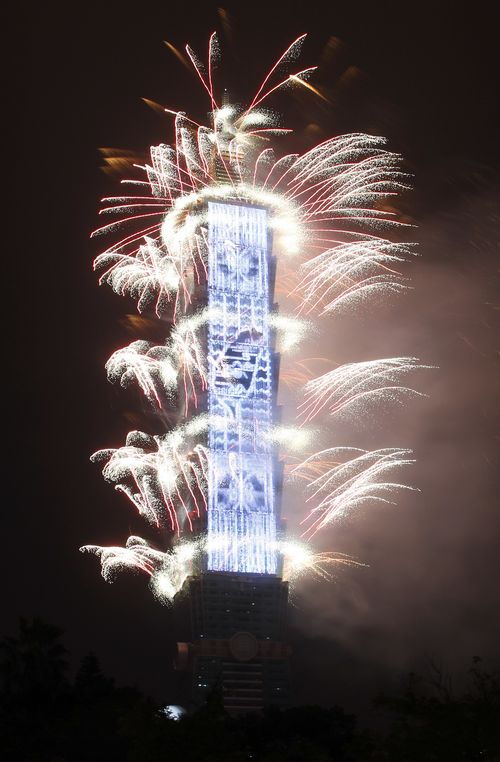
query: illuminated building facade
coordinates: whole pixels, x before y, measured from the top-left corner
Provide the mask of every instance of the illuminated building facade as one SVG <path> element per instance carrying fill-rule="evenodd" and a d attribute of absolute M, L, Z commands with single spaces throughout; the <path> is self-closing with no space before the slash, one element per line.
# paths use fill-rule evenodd
<path fill-rule="evenodd" d="M 276 411 L 278 357 L 274 351 L 269 315 L 272 305 L 274 271 L 267 209 L 235 202 L 207 201 L 208 241 L 207 294 L 208 318 L 207 341 L 208 373 L 207 410 L 209 417 L 208 445 L 209 455 L 206 569 L 200 575 L 189 579 L 192 644 L 179 644 L 179 664 L 189 654 L 193 675 L 194 703 L 216 686 L 222 688 L 224 706 L 232 713 L 260 710 L 265 704 L 285 704 L 288 693 L 288 662 L 285 642 L 288 587 L 280 578 L 280 559 L 277 547 L 280 526 L 278 501 L 281 491 L 281 469 L 274 450 L 271 434 Z"/>
<path fill-rule="evenodd" d="M 269 278 L 270 258 L 266 210 L 246 205 L 208 202 L 208 364 L 209 460 L 208 499 L 208 571 L 275 574 L 277 569 L 275 492 L 272 445 L 270 437 L 274 403 L 271 342 L 269 326 L 270 290 Z"/>
<path fill-rule="evenodd" d="M 195 697 L 221 682 L 226 706 L 233 711 L 245 711 L 287 698 L 286 608 L 287 586 L 282 580 L 281 551 L 286 554 L 286 576 L 307 572 L 328 580 L 330 564 L 356 564 L 343 554 L 318 552 L 307 544 L 283 541 L 280 517 L 281 465 L 272 441 L 279 436 L 295 462 L 301 450 L 308 455 L 292 469 L 307 491 L 304 534 L 312 537 L 367 500 L 386 501 L 385 495 L 406 486 L 384 478 L 395 467 L 412 463 L 406 448 L 384 448 L 368 451 L 339 445 L 311 453 L 306 430 L 299 436 L 287 427 L 277 430 L 276 398 L 279 358 L 275 351 L 273 325 L 283 330 L 283 347 L 295 345 L 306 327 L 305 321 L 272 315 L 275 267 L 269 230 L 278 232 L 280 256 L 299 255 L 287 268 L 294 312 L 325 318 L 369 296 L 397 292 L 407 288 L 395 267 L 411 254 L 411 248 L 376 233 L 400 224 L 383 201 L 406 187 L 399 156 L 386 150 L 384 138 L 358 133 L 328 138 L 301 154 L 275 154 L 268 138 L 288 133 L 262 103 L 281 86 L 304 85 L 315 66 L 284 74 L 300 50 L 305 34 L 297 38 L 276 61 L 245 110 L 214 97 L 213 64 L 219 52 L 215 33 L 211 34 L 206 67 L 188 45 L 185 50 L 211 101 L 210 125 L 201 125 L 182 112 L 165 109 L 173 118 L 175 141 L 151 147 L 151 164 L 144 165 L 145 179 L 123 180 L 132 186 L 130 194 L 106 197 L 101 213 L 114 216 L 93 235 L 120 230 L 120 239 L 96 256 L 94 266 L 115 292 L 135 299 L 139 313 L 151 311 L 171 329 L 160 346 L 140 339 L 114 352 L 106 364 L 109 379 L 124 386 L 138 385 L 159 417 L 157 433 L 130 430 L 123 446 L 97 450 L 91 460 L 103 464 L 102 473 L 164 537 L 160 549 L 137 535 L 128 536 L 125 546 L 84 545 L 81 550 L 100 557 L 102 576 L 110 582 L 124 568 L 147 573 L 154 595 L 171 604 L 182 588 L 192 594 L 176 598 L 191 603 L 191 627 L 179 649 L 179 663 L 187 657 L 193 668 Z M 400 357 L 345 364 L 313 378 L 303 362 L 294 381 L 306 380 L 298 412 L 303 424 L 359 407 L 360 399 L 394 399 L 400 375 L 420 366 L 414 357 Z M 405 396 L 414 390 L 400 387 Z"/>

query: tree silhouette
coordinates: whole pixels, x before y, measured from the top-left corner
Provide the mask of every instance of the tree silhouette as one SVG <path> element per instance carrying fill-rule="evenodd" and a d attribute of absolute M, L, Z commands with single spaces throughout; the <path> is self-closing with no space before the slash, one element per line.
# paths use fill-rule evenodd
<path fill-rule="evenodd" d="M 0 732 L 3 739 L 3 749 L 4 759 L 40 760 L 39 751 L 46 746 L 52 727 L 60 718 L 64 700 L 68 696 L 69 686 L 66 676 L 67 667 L 66 650 L 60 641 L 62 630 L 35 617 L 31 622 L 21 618 L 18 636 L 4 638 L 0 645 Z"/>
<path fill-rule="evenodd" d="M 388 738 L 385 742 L 386 754 L 383 759 L 388 761 L 409 762 L 424 760 L 431 762 L 461 762 L 498 762 L 500 758 L 500 674 L 484 671 L 479 658 L 475 657 L 470 674 L 470 683 L 466 692 L 458 697 L 453 694 L 450 677 L 441 669 L 431 662 L 431 676 L 427 679 L 411 673 L 402 695 L 395 697 L 382 697 L 377 700 L 378 706 L 385 708 L 394 718 Z"/>
<path fill-rule="evenodd" d="M 379 762 L 500 762 L 500 675 L 484 670 L 480 659 L 475 659 L 469 675 L 471 683 L 462 695 L 454 695 L 450 680 L 443 670 L 432 664 L 428 678 L 411 675 L 400 695 L 379 698 L 376 703 L 387 715 L 379 732 L 357 730 L 355 718 L 338 707 L 328 708 L 310 706 L 281 709 L 269 707 L 260 714 L 232 717 L 225 712 L 220 687 L 213 690 L 204 705 L 177 721 L 169 718 L 161 708 L 134 688 L 118 686 L 104 674 L 95 655 L 91 653 L 84 657 L 73 681 L 67 678 L 66 650 L 61 642 L 61 630 L 37 618 L 30 622 L 21 619 L 17 636 L 4 638 L 0 645 L 1 762 L 193 762 Z"/>

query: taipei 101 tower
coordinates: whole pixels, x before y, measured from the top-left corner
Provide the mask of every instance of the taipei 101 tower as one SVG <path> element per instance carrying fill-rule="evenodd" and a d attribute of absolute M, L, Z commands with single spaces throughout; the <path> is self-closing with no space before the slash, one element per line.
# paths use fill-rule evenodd
<path fill-rule="evenodd" d="M 231 712 L 259 710 L 266 704 L 284 703 L 288 695 L 287 648 L 284 644 L 288 585 L 279 578 L 281 564 L 277 541 L 280 533 L 279 500 L 281 493 L 281 470 L 269 434 L 275 421 L 278 359 L 273 346 L 273 333 L 269 324 L 275 267 L 271 252 L 272 242 L 266 208 L 227 199 L 207 202 L 208 246 L 207 279 L 199 288 L 199 298 L 208 305 L 207 346 L 208 365 L 206 405 L 209 416 L 208 437 L 209 454 L 206 567 L 201 574 L 188 580 L 191 605 L 192 644 L 179 644 L 179 657 L 190 655 L 194 673 L 194 692 L 202 694 L 216 684 L 222 686 L 224 705 Z"/>
<path fill-rule="evenodd" d="M 186 52 L 210 101 L 209 125 L 201 124 L 179 111 L 164 110 L 172 121 L 173 143 L 153 146 L 140 178 L 122 181 L 129 194 L 105 197 L 102 212 L 113 220 L 94 232 L 119 238 L 94 259 L 101 282 L 136 301 L 138 312 L 158 320 L 164 343 L 137 340 L 112 353 L 106 365 L 109 380 L 142 391 L 153 431 L 130 430 L 123 445 L 97 451 L 91 459 L 101 464 L 103 475 L 163 537 L 160 548 L 134 534 L 121 546 L 84 545 L 81 549 L 99 556 L 104 578 L 111 582 L 124 569 L 147 573 L 156 598 L 180 612 L 188 608 L 190 624 L 178 637 L 176 667 L 190 674 L 192 704 L 198 707 L 213 690 L 220 691 L 225 709 L 232 714 L 259 711 L 266 705 L 286 705 L 290 695 L 286 630 L 288 581 L 305 572 L 327 581 L 333 566 L 357 564 L 346 554 L 315 551 L 313 537 L 367 502 L 393 502 L 395 468 L 412 463 L 409 450 L 393 446 L 370 451 L 351 446 L 329 446 L 313 419 L 329 419 L 381 399 L 387 401 L 415 393 L 399 379 L 421 365 L 410 356 L 337 365 L 315 378 L 314 361 L 291 359 L 287 370 L 291 396 L 297 395 L 299 426 L 282 426 L 277 401 L 280 356 L 291 347 L 294 352 L 315 315 L 315 331 L 336 312 L 371 296 L 401 291 L 407 288 L 395 267 L 413 253 L 408 244 L 394 243 L 383 233 L 399 225 L 392 204 L 397 191 L 406 187 L 399 156 L 386 150 L 384 138 L 358 133 L 330 138 L 302 153 L 275 155 L 274 144 L 288 133 L 267 108 L 267 99 L 283 86 L 303 87 L 315 67 L 294 70 L 305 34 L 291 43 L 267 74 L 247 108 L 216 102 L 213 63 L 219 52 L 216 34 L 211 34 L 206 67 L 187 45 Z M 297 520 L 298 540 L 285 536 L 280 510 L 284 466 L 302 492 L 306 515 Z M 289 302 L 287 315 L 273 302 L 278 258 L 280 294 Z M 307 83 L 308 94 L 319 92 Z"/>

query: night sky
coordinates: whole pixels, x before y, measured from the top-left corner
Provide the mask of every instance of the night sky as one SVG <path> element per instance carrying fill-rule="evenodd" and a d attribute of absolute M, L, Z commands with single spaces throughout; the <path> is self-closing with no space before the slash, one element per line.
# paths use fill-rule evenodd
<path fill-rule="evenodd" d="M 438 368 L 412 380 L 427 396 L 395 410 L 382 410 L 363 422 L 341 421 L 331 432 L 337 443 L 371 447 L 412 446 L 418 462 L 404 477 L 421 491 L 399 495 L 396 506 L 366 508 L 327 532 L 323 547 L 353 554 L 370 566 L 342 572 L 335 584 L 305 582 L 295 589 L 291 614 L 295 701 L 362 707 L 369 697 L 434 659 L 456 674 L 465 672 L 476 654 L 492 665 L 500 659 L 498 447 L 498 280 L 500 216 L 497 31 L 487 3 L 470 4 L 467 15 L 454 4 L 329 3 L 327 13 L 315 0 L 292 9 L 277 2 L 226 4 L 226 24 L 213 3 L 139 3 L 131 11 L 124 3 L 20 6 L 16 23 L 3 31 L 11 43 L 9 71 L 14 87 L 8 114 L 13 133 L 3 152 L 15 160 L 13 208 L 4 228 L 4 257 L 13 267 L 2 288 L 12 304 L 4 323 L 15 354 L 4 359 L 4 376 L 10 384 L 3 403 L 9 420 L 2 545 L 3 579 L 2 634 L 14 632 L 17 617 L 38 615 L 61 626 L 75 662 L 90 649 L 98 654 L 106 672 L 167 702 L 176 702 L 183 678 L 170 668 L 175 646 L 174 612 L 155 601 L 144 577 L 125 574 L 112 586 L 102 581 L 98 560 L 77 551 L 82 543 L 123 544 L 129 534 L 150 535 L 124 498 L 106 484 L 88 456 L 98 448 L 121 445 L 129 428 L 148 428 L 137 395 L 114 388 L 106 381 L 104 363 L 113 351 L 133 339 L 125 315 L 135 313 L 134 303 L 98 286 L 91 262 L 100 249 L 88 234 L 97 224 L 98 199 L 117 190 L 117 179 L 103 174 L 98 147 L 123 148 L 144 155 L 151 144 L 171 141 L 171 122 L 143 104 L 141 96 L 204 119 L 209 106 L 199 83 L 161 42 L 166 39 L 181 49 L 187 42 L 204 55 L 210 31 L 219 29 L 223 58 L 220 71 L 234 100 L 243 102 L 254 92 L 267 68 L 300 32 L 311 32 L 301 56 L 305 66 L 325 60 L 312 82 L 328 93 L 329 105 L 308 94 L 272 102 L 296 132 L 292 140 L 303 150 L 321 138 L 351 130 L 387 135 L 390 148 L 403 153 L 416 188 L 398 203 L 422 255 L 404 269 L 414 288 L 405 297 L 332 320 L 317 349 L 338 362 L 411 354 Z M 286 492 L 283 512 L 291 524 L 303 508 Z"/>

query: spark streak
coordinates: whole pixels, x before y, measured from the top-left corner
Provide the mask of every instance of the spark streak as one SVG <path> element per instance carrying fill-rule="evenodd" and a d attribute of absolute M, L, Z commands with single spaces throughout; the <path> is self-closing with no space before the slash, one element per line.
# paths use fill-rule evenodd
<path fill-rule="evenodd" d="M 178 427 L 162 436 L 152 436 L 139 431 L 128 433 L 125 446 L 97 451 L 92 457 L 93 462 L 104 462 L 103 475 L 106 480 L 115 484 L 115 488 L 125 494 L 146 519 L 157 526 L 164 522 L 166 512 L 171 530 L 179 533 L 181 525 L 185 523 L 192 529 L 192 514 L 199 516 L 205 505 L 207 450 L 201 443 L 195 444 L 190 440 L 208 427 L 206 416 L 199 416 L 183 426 Z"/>
<path fill-rule="evenodd" d="M 144 394 L 151 402 L 155 402 L 160 408 L 162 405 L 161 392 L 166 392 L 175 388 L 177 381 L 177 372 L 167 347 L 161 346 L 153 346 L 148 342 L 138 340 L 113 353 L 106 364 L 107 375 L 110 381 L 119 381 L 122 386 L 126 387 L 134 380 L 139 384 Z"/>
<path fill-rule="evenodd" d="M 407 357 L 400 357 L 346 364 L 315 379 L 309 381 L 304 385 L 305 400 L 299 407 L 299 413 L 305 422 L 312 420 L 326 407 L 331 415 L 365 403 L 371 399 L 377 398 L 397 400 L 409 395 L 423 396 L 414 389 L 397 384 L 402 376 L 414 370 L 431 367 L 421 364 L 417 358 Z"/>
<path fill-rule="evenodd" d="M 307 477 L 312 470 L 312 476 L 308 488 L 309 495 L 306 502 L 317 502 L 301 523 L 307 525 L 303 535 L 311 537 L 326 526 L 342 518 L 367 501 L 391 503 L 390 497 L 395 490 L 413 488 L 403 484 L 385 480 L 386 476 L 396 468 L 414 463 L 409 449 L 387 448 L 371 451 L 366 451 L 355 448 L 338 447 L 328 449 L 315 454 L 296 467 L 293 472 L 302 472 Z M 315 460 L 326 457 L 340 460 L 316 477 L 314 470 Z M 343 460 L 348 453 L 353 455 L 347 460 Z"/>

